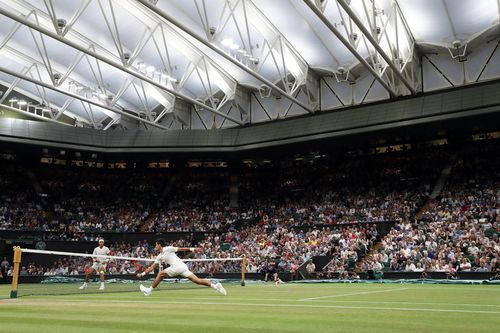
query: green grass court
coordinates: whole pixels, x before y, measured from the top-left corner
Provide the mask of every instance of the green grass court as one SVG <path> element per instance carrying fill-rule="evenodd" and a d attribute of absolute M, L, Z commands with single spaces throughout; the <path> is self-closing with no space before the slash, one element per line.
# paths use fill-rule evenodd
<path fill-rule="evenodd" d="M 500 331 L 500 286 L 486 285 L 345 284 L 292 284 L 282 285 L 252 284 L 245 287 L 226 285 L 229 296 L 218 295 L 211 289 L 164 290 L 156 292 L 149 299 L 138 292 L 69 295 L 61 296 L 31 296 L 0 300 L 0 332 L 72 333 L 87 332 L 183 332 L 195 333 L 277 332 L 365 332 L 369 333 L 388 332 L 455 332 L 491 333 Z M 8 296 L 10 286 L 2 285 L 0 291 L 2 296 Z"/>

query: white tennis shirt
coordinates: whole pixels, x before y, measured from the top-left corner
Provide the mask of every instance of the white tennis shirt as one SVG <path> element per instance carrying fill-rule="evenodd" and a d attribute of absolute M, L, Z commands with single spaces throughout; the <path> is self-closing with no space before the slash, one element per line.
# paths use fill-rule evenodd
<path fill-rule="evenodd" d="M 163 263 L 172 266 L 180 265 L 184 265 L 185 264 L 176 254 L 176 253 L 178 249 L 177 247 L 169 246 L 165 246 L 167 247 L 163 247 L 162 252 L 156 257 L 155 262 L 157 264 Z"/>
<path fill-rule="evenodd" d="M 104 246 L 102 248 L 98 247 L 95 248 L 93 252 L 93 255 L 108 255 L 110 251 L 108 247 Z M 106 261 L 106 259 L 97 257 L 98 258 L 94 258 L 94 261 L 100 263 L 105 263 Z"/>

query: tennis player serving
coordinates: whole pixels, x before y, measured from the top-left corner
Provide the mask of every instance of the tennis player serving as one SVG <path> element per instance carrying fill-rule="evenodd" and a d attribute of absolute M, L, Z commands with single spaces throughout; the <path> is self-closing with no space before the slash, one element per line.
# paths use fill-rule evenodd
<path fill-rule="evenodd" d="M 173 278 L 179 276 L 186 278 L 196 284 L 203 285 L 214 289 L 225 296 L 227 293 L 223 286 L 219 283 L 213 284 L 211 280 L 198 278 L 195 274 L 190 271 L 188 267 L 175 253 L 179 251 L 189 251 L 193 252 L 202 250 L 197 248 L 176 247 L 170 246 L 166 246 L 166 241 L 162 238 L 156 240 L 155 248 L 159 253 L 154 263 L 142 272 L 137 274 L 137 277 L 142 277 L 154 270 L 156 266 L 160 264 L 169 265 L 169 267 L 159 272 L 156 277 L 151 287 L 144 287 L 141 283 L 140 289 L 144 294 L 146 296 L 150 296 L 155 288 L 157 287 L 164 278 Z"/>

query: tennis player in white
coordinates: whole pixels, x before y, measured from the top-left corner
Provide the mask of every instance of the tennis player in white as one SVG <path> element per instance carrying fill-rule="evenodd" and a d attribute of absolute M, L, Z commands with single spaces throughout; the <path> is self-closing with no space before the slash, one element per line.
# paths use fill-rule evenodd
<path fill-rule="evenodd" d="M 159 272 L 156 277 L 151 287 L 147 288 L 141 284 L 140 289 L 144 294 L 146 296 L 150 296 L 153 290 L 159 285 L 163 278 L 172 278 L 177 276 L 181 276 L 188 279 L 194 283 L 212 288 L 221 294 L 226 295 L 226 291 L 220 283 L 213 284 L 211 280 L 198 278 L 195 274 L 190 271 L 188 267 L 175 253 L 179 251 L 189 251 L 194 252 L 200 249 L 196 248 L 187 248 L 167 246 L 166 245 L 165 239 L 161 238 L 156 241 L 155 248 L 159 254 L 154 263 L 142 272 L 137 274 L 137 277 L 142 277 L 154 270 L 155 267 L 161 263 L 169 265 L 169 267 Z"/>
<path fill-rule="evenodd" d="M 82 286 L 79 287 L 80 290 L 84 290 L 87 286 L 90 276 L 96 273 L 99 273 L 100 279 L 100 286 L 99 290 L 105 290 L 104 283 L 104 274 L 106 269 L 106 265 L 109 259 L 105 259 L 97 257 L 93 257 L 93 264 L 90 269 L 86 271 L 85 277 L 85 281 Z M 104 239 L 100 238 L 98 242 L 99 246 L 94 249 L 93 255 L 109 255 L 110 251 L 108 247 L 104 246 Z"/>

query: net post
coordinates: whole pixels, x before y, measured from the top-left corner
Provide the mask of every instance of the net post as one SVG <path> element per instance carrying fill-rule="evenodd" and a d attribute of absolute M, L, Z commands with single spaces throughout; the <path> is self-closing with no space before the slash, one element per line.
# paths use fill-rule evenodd
<path fill-rule="evenodd" d="M 245 282 L 246 264 L 246 258 L 243 254 L 241 262 L 241 286 L 245 286 Z"/>
<path fill-rule="evenodd" d="M 16 246 L 12 249 L 14 249 L 14 254 L 13 259 L 14 267 L 12 280 L 10 298 L 17 298 L 18 284 L 19 275 L 20 271 L 19 268 L 21 261 L 22 252 L 20 246 Z"/>

